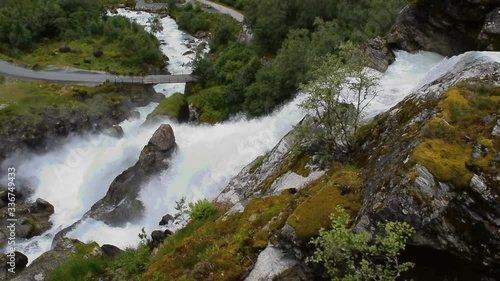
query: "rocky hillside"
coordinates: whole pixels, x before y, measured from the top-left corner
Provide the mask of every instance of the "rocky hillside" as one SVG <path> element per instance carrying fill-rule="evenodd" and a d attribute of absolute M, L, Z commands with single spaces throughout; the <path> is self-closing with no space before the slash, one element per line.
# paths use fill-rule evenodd
<path fill-rule="evenodd" d="M 419 0 L 413 2 L 402 10 L 387 38 L 389 43 L 394 46 L 412 52 L 419 50 L 426 50 L 439 53 L 447 56 L 456 55 L 473 50 L 500 50 L 500 1 L 494 0 L 461 1 L 453 0 L 436 1 L 432 0 Z"/>
<path fill-rule="evenodd" d="M 303 261 L 305 257 L 311 255 L 311 248 L 306 242 L 318 234 L 319 228 L 330 226 L 328 216 L 338 204 L 348 210 L 353 218 L 353 228 L 374 234 L 378 232 L 377 222 L 388 221 L 406 221 L 417 230 L 404 257 L 418 264 L 407 276 L 419 280 L 476 280 L 500 277 L 499 197 L 500 131 L 499 111 L 500 97 L 500 65 L 480 53 L 471 53 L 453 59 L 438 71 L 440 77 L 423 86 L 388 112 L 379 116 L 371 123 L 362 128 L 356 153 L 324 170 L 315 168 L 315 156 L 296 149 L 293 133 L 289 134 L 272 150 L 244 168 L 238 176 L 232 180 L 215 202 L 219 209 L 231 208 L 219 217 L 204 222 L 192 221 L 181 231 L 168 238 L 141 280 L 147 280 L 159 274 L 175 280 L 186 275 L 196 280 L 319 280 L 325 278 L 323 271 Z"/>

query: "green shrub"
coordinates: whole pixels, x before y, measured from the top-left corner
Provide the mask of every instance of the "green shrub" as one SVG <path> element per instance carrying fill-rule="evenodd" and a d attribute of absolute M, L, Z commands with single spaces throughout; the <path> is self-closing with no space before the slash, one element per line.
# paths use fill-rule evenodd
<path fill-rule="evenodd" d="M 109 259 L 101 257 L 94 257 L 86 258 L 80 257 L 76 257 L 71 259 L 67 262 L 60 266 L 50 273 L 48 280 L 53 281 L 59 281 L 63 280 L 68 281 L 72 281 L 87 280 L 88 277 L 98 276 L 103 273 L 109 264 Z"/>
<path fill-rule="evenodd" d="M 331 280 L 343 280 L 347 281 L 358 280 L 393 280 L 401 274 L 411 268 L 415 265 L 410 262 L 404 262 L 398 261 L 398 257 L 405 248 L 406 242 L 410 236 L 414 233 L 414 229 L 405 222 L 389 222 L 378 225 L 384 230 L 383 236 L 377 235 L 372 241 L 366 231 L 355 233 L 348 227 L 349 221 L 349 216 L 342 207 L 337 207 L 335 212 L 331 216 L 332 221 L 331 230 L 322 229 L 319 236 L 311 241 L 315 248 L 314 256 L 307 259 L 307 262 L 323 263 L 329 274 L 334 278 Z"/>
<path fill-rule="evenodd" d="M 203 221 L 201 220 L 206 220 L 216 215 L 217 211 L 214 205 L 207 200 L 205 199 L 203 200 L 199 200 L 195 203 L 189 203 L 189 207 L 188 214 L 190 215 L 191 219 L 198 220 Z"/>
<path fill-rule="evenodd" d="M 131 248 L 127 248 L 124 252 L 117 256 L 113 261 L 111 265 L 111 269 L 120 269 L 120 272 L 129 280 L 139 280 L 147 265 L 150 259 L 151 255 L 151 251 L 147 245 L 141 242 L 136 249 Z"/>

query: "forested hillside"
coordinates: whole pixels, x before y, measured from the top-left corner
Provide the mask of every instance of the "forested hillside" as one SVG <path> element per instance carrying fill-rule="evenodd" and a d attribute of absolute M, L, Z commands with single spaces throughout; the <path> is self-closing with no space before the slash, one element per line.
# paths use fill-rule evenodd
<path fill-rule="evenodd" d="M 108 17 L 105 4 L 111 4 L 117 1 L 103 0 L 88 0 L 84 1 L 72 0 L 41 0 L 37 1 L 25 0 L 4 0 L 0 5 L 0 53 L 4 59 L 10 59 L 27 65 L 43 67 L 50 64 L 63 65 L 77 65 L 86 57 L 92 56 L 93 50 L 104 51 L 104 56 L 96 60 L 92 67 L 105 70 L 119 72 L 141 72 L 146 65 L 152 65 L 158 68 L 163 64 L 163 57 L 158 48 L 156 40 L 153 36 L 145 32 L 143 27 L 123 17 L 118 16 Z M 58 47 L 65 45 L 74 50 L 70 54 L 58 54 Z"/>
<path fill-rule="evenodd" d="M 231 115 L 241 111 L 250 116 L 258 116 L 272 112 L 278 106 L 293 96 L 299 84 L 307 81 L 307 74 L 318 58 L 330 52 L 336 52 L 339 44 L 349 41 L 359 44 L 370 38 L 386 34 L 401 8 L 408 4 L 407 0 L 373 1 L 322 1 L 318 0 L 300 1 L 291 0 L 283 1 L 261 0 L 249 0 L 244 2 L 246 23 L 250 26 L 253 36 L 252 42 L 248 45 L 238 42 L 236 35 L 227 40 L 224 48 L 212 48 L 212 53 L 208 56 L 195 61 L 195 73 L 202 78 L 201 82 L 190 89 L 191 100 L 201 111 L 201 120 L 213 123 L 227 118 Z M 236 1 L 223 2 L 237 7 L 241 5 Z M 217 30 L 228 30 L 227 25 L 220 24 Z"/>

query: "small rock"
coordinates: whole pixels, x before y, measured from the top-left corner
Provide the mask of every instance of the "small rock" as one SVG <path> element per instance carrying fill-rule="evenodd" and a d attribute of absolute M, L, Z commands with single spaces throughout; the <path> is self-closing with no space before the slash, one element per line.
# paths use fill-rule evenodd
<path fill-rule="evenodd" d="M 43 273 L 39 273 L 35 275 L 34 276 L 34 280 L 37 281 L 42 281 L 46 278 L 44 278 L 44 274 Z"/>
<path fill-rule="evenodd" d="M 81 49 L 71 49 L 70 52 L 73 53 L 79 54 L 83 52 L 82 51 Z"/>
<path fill-rule="evenodd" d="M 492 135 L 496 137 L 500 137 L 500 120 L 498 120 L 496 125 L 495 126 L 492 131 Z"/>
<path fill-rule="evenodd" d="M 132 111 L 132 113 L 131 111 L 127 119 L 129 120 L 140 119 L 140 112 L 136 111 Z"/>
<path fill-rule="evenodd" d="M 40 69 L 40 65 L 37 63 L 35 63 L 32 67 L 33 70 L 37 70 Z"/>
<path fill-rule="evenodd" d="M 85 58 L 84 59 L 84 63 L 90 64 L 91 62 L 91 58 L 87 57 Z"/>
<path fill-rule="evenodd" d="M 94 49 L 93 54 L 96 58 L 98 58 L 102 57 L 104 53 L 102 52 L 104 51 L 99 50 L 95 50 Z"/>
<path fill-rule="evenodd" d="M 156 230 L 151 233 L 151 238 L 154 243 L 157 244 L 161 243 L 165 238 L 165 234 L 164 232 L 159 230 Z"/>
<path fill-rule="evenodd" d="M 165 214 L 167 215 L 164 215 L 159 223 L 160 226 L 167 225 L 174 220 L 173 216 L 169 214 Z"/>
<path fill-rule="evenodd" d="M 73 64 L 77 66 L 80 65 L 80 62 L 73 62 Z"/>
<path fill-rule="evenodd" d="M 252 214 L 248 219 L 249 222 L 252 222 L 256 220 L 257 216 L 256 214 Z"/>
<path fill-rule="evenodd" d="M 65 45 L 61 45 L 63 46 L 60 46 L 58 50 L 59 50 L 60 53 L 67 53 L 71 51 L 71 48 Z"/>
<path fill-rule="evenodd" d="M 195 53 L 191 50 L 186 51 L 184 54 L 183 52 L 183 56 L 189 55 Z"/>
<path fill-rule="evenodd" d="M 124 132 L 122 127 L 118 125 L 115 125 L 102 131 L 102 133 L 106 135 L 111 137 L 120 139 L 121 138 L 124 136 Z"/>
<path fill-rule="evenodd" d="M 103 244 L 101 247 L 101 249 L 105 255 L 113 258 L 117 256 L 118 255 L 124 251 L 113 245 L 107 244 Z"/>

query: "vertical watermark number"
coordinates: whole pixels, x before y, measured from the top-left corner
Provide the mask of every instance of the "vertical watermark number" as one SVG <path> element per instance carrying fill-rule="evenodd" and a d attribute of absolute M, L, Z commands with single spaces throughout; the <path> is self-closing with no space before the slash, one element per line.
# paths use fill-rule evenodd
<path fill-rule="evenodd" d="M 9 167 L 7 170 L 7 194 L 8 206 L 7 212 L 8 216 L 7 220 L 8 240 L 8 251 L 7 258 L 8 256 L 6 267 L 8 272 L 15 274 L 16 258 L 15 254 L 16 248 L 16 224 L 17 220 L 16 215 L 16 186 L 15 182 L 16 174 L 16 169 L 13 167 Z"/>

